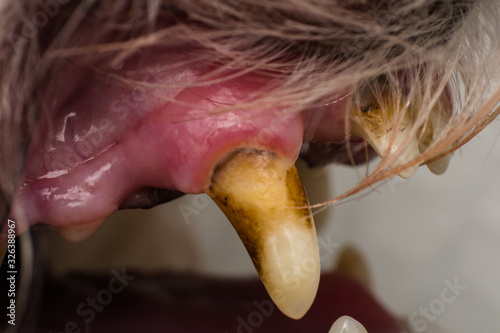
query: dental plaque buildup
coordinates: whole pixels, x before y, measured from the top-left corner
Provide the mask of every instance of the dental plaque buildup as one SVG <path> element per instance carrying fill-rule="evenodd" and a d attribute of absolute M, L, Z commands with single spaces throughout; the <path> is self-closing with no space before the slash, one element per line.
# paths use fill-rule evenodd
<path fill-rule="evenodd" d="M 437 139 L 447 125 L 450 117 L 450 105 L 446 94 L 442 95 L 433 107 L 425 124 L 417 130 L 413 130 L 418 112 L 423 108 L 419 105 L 409 105 L 405 107 L 389 93 L 384 91 L 380 102 L 373 96 L 367 98 L 366 104 L 354 105 L 350 117 L 352 134 L 363 138 L 381 157 L 385 157 L 397 154 L 390 166 L 394 168 L 407 163 L 418 157 L 422 153 Z M 439 175 L 445 173 L 452 155 L 449 154 L 440 159 L 427 164 L 431 172 Z M 400 172 L 400 177 L 409 178 L 418 170 L 418 164 Z"/>
<path fill-rule="evenodd" d="M 294 164 L 272 152 L 251 148 L 243 148 L 234 151 L 218 164 L 213 173 L 211 182 L 206 191 L 227 217 L 240 237 L 264 285 L 275 304 L 283 313 L 292 318 L 299 319 L 308 311 L 316 295 L 319 283 L 320 273 L 319 251 L 315 227 L 305 191 Z"/>

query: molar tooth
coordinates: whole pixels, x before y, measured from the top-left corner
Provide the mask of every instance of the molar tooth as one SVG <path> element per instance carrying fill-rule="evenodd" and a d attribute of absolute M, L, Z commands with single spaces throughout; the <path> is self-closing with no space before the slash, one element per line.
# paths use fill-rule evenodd
<path fill-rule="evenodd" d="M 423 107 L 416 101 L 405 110 L 398 102 L 391 100 L 390 94 L 384 90 L 381 102 L 373 101 L 359 108 L 355 107 L 350 116 L 353 134 L 361 137 L 368 142 L 381 157 L 387 155 L 390 149 L 391 154 L 403 149 L 390 167 L 396 167 L 412 160 L 424 152 L 446 127 L 449 121 L 451 106 L 447 95 L 443 93 L 430 113 L 421 136 L 419 132 L 411 138 L 409 136 L 416 132 L 411 129 L 415 126 L 416 112 Z M 452 156 L 448 155 L 438 160 L 427 164 L 428 168 L 434 173 L 439 175 L 445 172 Z M 417 170 L 418 164 L 412 167 L 402 171 L 399 175 L 404 178 L 410 178 Z M 395 134 L 392 128 L 397 125 L 399 129 Z"/>
<path fill-rule="evenodd" d="M 418 141 L 416 137 L 410 139 L 408 136 L 412 131 L 413 120 L 411 114 L 412 110 L 408 110 L 402 115 L 398 114 L 397 110 L 402 109 L 393 101 L 384 102 L 382 103 L 374 103 L 358 108 L 354 108 L 351 114 L 351 118 L 352 133 L 361 137 L 369 143 L 379 156 L 386 156 L 390 149 L 390 154 L 397 152 L 402 149 L 398 156 L 391 165 L 391 167 L 396 167 L 410 161 L 419 156 Z M 402 171 L 399 175 L 404 178 L 409 178 L 416 172 L 418 165 Z M 399 129 L 395 134 L 392 128 L 397 125 Z M 402 116 L 402 120 L 397 118 Z"/>
<path fill-rule="evenodd" d="M 57 227 L 57 229 L 62 236 L 67 240 L 71 242 L 77 243 L 83 241 L 89 237 L 103 224 L 106 219 L 102 219 L 97 221 L 83 224 L 72 225 L 62 226 Z"/>
<path fill-rule="evenodd" d="M 277 307 L 286 315 L 295 319 L 301 318 L 311 306 L 317 291 L 320 275 L 319 252 L 315 228 L 310 210 L 306 194 L 296 168 L 292 163 L 271 152 L 249 148 L 244 148 L 234 152 L 221 162 L 214 172 L 211 183 L 206 191 L 228 218 L 245 246 L 264 285 Z"/>
<path fill-rule="evenodd" d="M 440 159 L 433 162 L 427 163 L 427 166 L 430 171 L 437 175 L 440 175 L 445 173 L 447 169 L 451 159 L 451 154 L 448 154 Z"/>
<path fill-rule="evenodd" d="M 367 333 L 367 332 L 363 325 L 351 317 L 347 316 L 343 316 L 339 318 L 338 318 L 332 326 L 329 331 L 329 333 Z"/>

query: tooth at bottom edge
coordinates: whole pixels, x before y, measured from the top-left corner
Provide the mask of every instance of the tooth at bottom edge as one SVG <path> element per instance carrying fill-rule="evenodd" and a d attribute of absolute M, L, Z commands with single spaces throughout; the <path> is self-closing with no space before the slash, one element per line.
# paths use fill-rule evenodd
<path fill-rule="evenodd" d="M 319 253 L 316 233 L 310 209 L 303 207 L 308 207 L 308 201 L 296 168 L 292 163 L 271 152 L 249 148 L 244 148 L 234 152 L 218 165 L 214 172 L 207 193 L 225 214 L 235 229 L 247 250 L 266 289 L 276 305 L 286 315 L 295 319 L 301 318 L 309 309 L 316 295 L 319 283 L 320 272 Z"/>
<path fill-rule="evenodd" d="M 350 277 L 356 281 L 360 283 L 369 289 L 372 287 L 372 283 L 369 269 L 366 261 L 363 256 L 358 249 L 350 245 L 343 248 L 339 254 L 337 260 L 335 271 L 346 275 Z"/>
<path fill-rule="evenodd" d="M 329 331 L 329 333 L 367 333 L 367 332 L 363 325 L 351 317 L 347 316 L 343 316 L 339 318 L 338 318 L 332 326 Z"/>
<path fill-rule="evenodd" d="M 57 227 L 57 229 L 62 236 L 68 241 L 76 243 L 80 242 L 88 238 L 95 233 L 98 228 L 104 223 L 105 219 L 103 219 L 98 221 L 89 223 L 73 225 L 63 226 Z"/>

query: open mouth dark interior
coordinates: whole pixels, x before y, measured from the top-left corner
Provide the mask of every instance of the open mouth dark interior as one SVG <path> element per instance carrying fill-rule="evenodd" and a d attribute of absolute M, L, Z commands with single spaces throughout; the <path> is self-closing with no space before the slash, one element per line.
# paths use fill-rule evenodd
<path fill-rule="evenodd" d="M 315 168 L 334 162 L 352 164 L 368 162 L 377 153 L 383 157 L 394 146 L 410 146 L 387 166 L 397 168 L 424 152 L 450 117 L 454 101 L 450 86 L 445 80 L 439 87 L 428 122 L 417 122 L 411 110 L 398 115 L 394 93 L 409 94 L 410 88 L 424 74 L 441 83 L 442 69 L 431 71 L 426 55 L 446 47 L 473 6 L 467 1 L 424 1 L 417 9 L 404 2 L 400 5 L 382 1 L 326 3 L 302 18 L 300 10 L 221 1 L 221 7 L 203 1 L 155 4 L 139 2 L 104 4 L 95 1 L 66 3 L 47 1 L 35 9 L 57 18 L 40 28 L 38 39 L 42 55 L 34 86 L 38 89 L 36 124 L 33 128 L 17 193 L 11 203 L 9 218 L 18 222 L 18 234 L 39 223 L 57 228 L 63 236 L 73 241 L 85 241 L 114 213 L 119 209 L 150 208 L 188 194 L 208 193 L 229 218 L 248 251 L 264 285 L 257 279 L 223 280 L 161 272 L 153 275 L 115 270 L 108 276 L 91 276 L 81 272 L 62 280 L 44 280 L 39 311 L 28 309 L 26 328 L 39 332 L 169 331 L 178 332 L 301 332 L 308 331 L 327 332 L 336 319 L 347 314 L 362 323 L 368 332 L 401 332 L 409 328 L 381 306 L 364 283 L 346 272 L 323 273 L 314 304 L 307 312 L 316 291 L 293 294 L 308 283 L 317 288 L 319 267 L 313 258 L 305 278 L 299 280 L 292 274 L 293 286 L 273 294 L 276 280 L 294 266 L 293 259 L 305 265 L 310 257 L 299 257 L 307 251 L 317 252 L 316 237 L 304 191 L 293 165 L 299 157 Z M 328 9 L 354 24 L 350 25 L 332 21 L 318 9 Z M 360 18 L 373 27 L 385 28 L 381 35 L 358 23 Z M 375 69 L 373 59 L 395 67 L 391 70 Z M 441 174 L 446 169 L 446 165 L 429 163 L 429 169 Z M 357 74 L 359 68 L 366 73 L 355 86 L 349 78 Z M 247 12 L 254 21 L 244 21 L 240 11 Z M 393 141 L 388 148 L 381 143 L 384 136 Z M 27 24 L 14 28 L 21 37 Z M 106 316 L 95 316 L 106 305 Z M 262 202 L 271 203 L 256 214 Z M 120 302 L 110 302 L 119 293 Z M 270 227 L 268 221 L 278 221 Z"/>

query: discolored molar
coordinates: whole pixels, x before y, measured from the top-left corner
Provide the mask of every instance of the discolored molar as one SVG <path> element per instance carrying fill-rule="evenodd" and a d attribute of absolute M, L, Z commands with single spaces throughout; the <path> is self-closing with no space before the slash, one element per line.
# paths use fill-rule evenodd
<path fill-rule="evenodd" d="M 423 101 L 424 92 L 412 98 L 406 100 L 399 97 L 384 83 L 384 79 L 380 78 L 374 87 L 364 93 L 362 100 L 353 103 L 350 117 L 352 134 L 361 137 L 383 158 L 393 159 L 389 166 L 391 168 L 410 164 L 414 161 L 432 145 L 439 142 L 441 135 L 448 125 L 452 108 L 449 93 L 446 89 L 442 92 L 438 99 L 432 103 Z M 445 173 L 451 156 L 445 156 L 440 159 L 427 162 L 428 168 L 435 174 Z M 407 178 L 411 177 L 420 165 L 415 163 L 399 173 L 400 177 Z M 419 113 L 426 115 L 426 117 L 419 117 Z"/>

